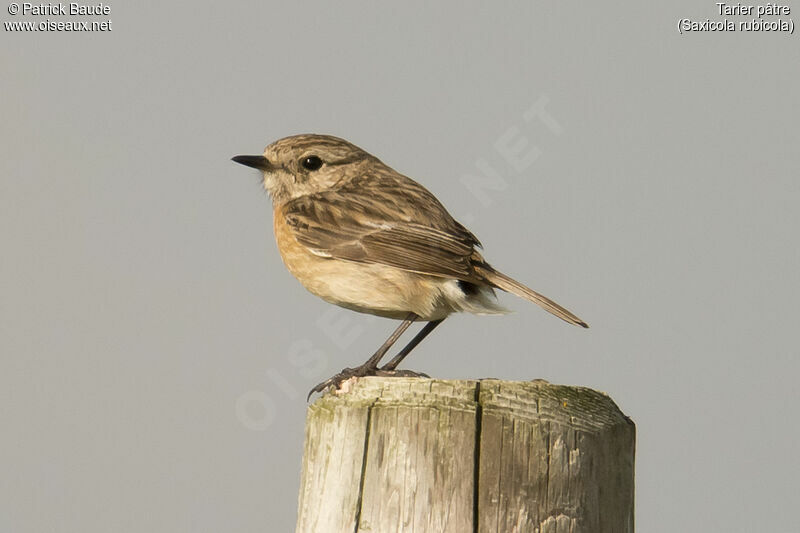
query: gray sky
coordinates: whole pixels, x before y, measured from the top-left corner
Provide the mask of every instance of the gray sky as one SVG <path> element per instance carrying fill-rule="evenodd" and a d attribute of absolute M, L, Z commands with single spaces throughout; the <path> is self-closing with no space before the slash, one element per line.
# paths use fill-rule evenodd
<path fill-rule="evenodd" d="M 19 532 L 289 531 L 294 527 L 307 389 L 341 368 L 364 361 L 396 324 L 334 308 L 306 292 L 283 267 L 272 237 L 271 207 L 254 172 L 229 161 L 234 154 L 257 153 L 276 138 L 303 132 L 329 133 L 347 138 L 428 187 L 482 240 L 491 264 L 567 306 L 591 324 L 589 331 L 571 327 L 521 299 L 500 295 L 516 313 L 503 317 L 453 316 L 410 356 L 405 366 L 442 378 L 544 379 L 607 391 L 637 424 L 636 521 L 639 531 L 790 531 L 796 522 L 798 390 L 797 305 L 800 294 L 798 241 L 800 36 L 773 32 L 678 32 L 678 19 L 720 20 L 714 1 L 568 5 L 526 1 L 504 7 L 451 2 L 380 5 L 368 2 L 286 4 L 199 2 L 189 6 L 159 2 L 112 2 L 110 15 L 90 18 L 1 14 L 3 21 L 112 20 L 111 32 L 1 32 L 0 285 L 0 530 Z"/>

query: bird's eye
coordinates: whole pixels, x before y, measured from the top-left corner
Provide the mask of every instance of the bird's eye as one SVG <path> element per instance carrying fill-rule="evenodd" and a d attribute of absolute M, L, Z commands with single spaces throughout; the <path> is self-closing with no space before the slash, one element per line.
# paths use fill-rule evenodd
<path fill-rule="evenodd" d="M 301 162 L 302 166 L 306 169 L 312 171 L 318 170 L 323 165 L 323 161 L 318 157 L 313 155 L 304 158 Z"/>

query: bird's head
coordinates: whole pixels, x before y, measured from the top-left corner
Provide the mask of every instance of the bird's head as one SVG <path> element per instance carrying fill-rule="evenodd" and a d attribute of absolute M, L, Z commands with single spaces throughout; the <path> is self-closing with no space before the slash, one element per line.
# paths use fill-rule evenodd
<path fill-rule="evenodd" d="M 363 172 L 364 165 L 371 162 L 381 164 L 378 160 L 363 150 L 345 140 L 333 136 L 313 134 L 302 134 L 281 139 L 272 143 L 265 148 L 263 155 L 257 156 L 241 155 L 232 158 L 235 162 L 261 170 L 263 174 L 263 184 L 275 203 L 279 204 L 298 197 L 331 189 L 353 177 Z"/>

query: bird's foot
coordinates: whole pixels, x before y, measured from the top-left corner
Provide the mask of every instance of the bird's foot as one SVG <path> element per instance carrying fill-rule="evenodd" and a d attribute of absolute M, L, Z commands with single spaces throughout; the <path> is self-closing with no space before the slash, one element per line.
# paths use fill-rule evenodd
<path fill-rule="evenodd" d="M 338 390 L 343 382 L 354 377 L 362 377 L 370 375 L 375 375 L 379 370 L 378 368 L 373 366 L 362 365 L 354 368 L 345 368 L 341 371 L 328 379 L 318 384 L 310 390 L 307 397 L 307 402 L 313 393 L 320 393 L 331 386 Z"/>
<path fill-rule="evenodd" d="M 395 369 L 389 370 L 384 367 L 378 370 L 375 375 L 379 376 L 396 377 L 414 377 L 429 378 L 430 376 L 424 373 L 417 372 L 409 370 L 401 369 L 399 370 Z"/>
<path fill-rule="evenodd" d="M 341 371 L 330 378 L 320 383 L 311 389 L 308 394 L 307 401 L 315 393 L 320 393 L 329 387 L 333 387 L 336 390 L 340 389 L 343 383 L 348 380 L 355 377 L 377 376 L 386 377 L 429 377 L 428 375 L 408 370 L 387 370 L 372 366 L 363 365 L 353 368 L 346 368 Z"/>

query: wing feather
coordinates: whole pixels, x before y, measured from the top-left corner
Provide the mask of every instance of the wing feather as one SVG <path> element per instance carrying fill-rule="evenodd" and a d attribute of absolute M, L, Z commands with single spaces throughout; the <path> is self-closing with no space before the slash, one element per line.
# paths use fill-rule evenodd
<path fill-rule="evenodd" d="M 382 186 L 380 180 L 372 180 L 369 187 L 349 187 L 303 196 L 288 202 L 283 209 L 286 220 L 297 240 L 317 254 L 348 261 L 382 264 L 409 271 L 467 280 L 476 279 L 471 260 L 479 241 L 473 235 L 454 219 L 428 191 L 409 179 L 410 185 L 400 188 L 395 180 Z"/>

